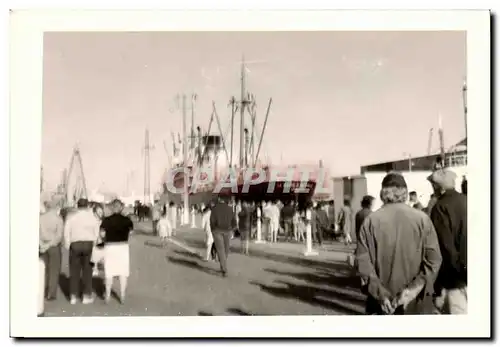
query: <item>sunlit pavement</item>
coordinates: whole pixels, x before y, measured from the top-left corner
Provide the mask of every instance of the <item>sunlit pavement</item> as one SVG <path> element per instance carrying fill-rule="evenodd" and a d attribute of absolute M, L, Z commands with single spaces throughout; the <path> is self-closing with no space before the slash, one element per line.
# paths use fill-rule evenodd
<path fill-rule="evenodd" d="M 359 290 L 359 281 L 352 273 L 345 260 L 351 249 L 343 249 L 341 245 L 334 245 L 338 250 L 320 250 L 319 256 L 305 257 L 301 255 L 301 244 L 282 251 L 283 245 L 273 245 L 274 252 L 269 252 L 270 245 L 251 245 L 251 256 L 245 256 L 234 252 L 229 255 L 229 278 L 220 276 L 218 263 L 202 261 L 197 254 L 202 254 L 203 236 L 200 230 L 186 229 L 178 230 L 174 239 L 163 247 L 158 239 L 148 234 L 148 224 L 138 223 L 137 229 L 131 239 L 131 272 L 126 300 L 123 305 L 114 299 L 106 305 L 100 297 L 91 305 L 70 305 L 64 293 L 67 289 L 67 254 L 61 278 L 61 289 L 57 300 L 46 303 L 46 316 L 119 316 L 236 315 L 314 315 L 337 314 L 363 314 L 364 297 Z M 239 240 L 233 239 L 231 249 L 237 252 Z M 98 291 L 102 290 L 101 280 L 95 280 L 95 286 Z"/>

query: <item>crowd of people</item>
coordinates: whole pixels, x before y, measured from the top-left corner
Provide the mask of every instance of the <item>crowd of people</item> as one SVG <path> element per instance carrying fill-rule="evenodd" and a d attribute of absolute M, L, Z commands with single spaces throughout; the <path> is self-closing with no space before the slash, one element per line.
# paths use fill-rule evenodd
<path fill-rule="evenodd" d="M 229 244 L 235 230 L 239 233 L 242 241 L 241 252 L 247 255 L 249 251 L 249 240 L 255 238 L 257 218 L 261 217 L 264 237 L 269 243 L 277 242 L 277 236 L 281 225 L 285 240 L 303 242 L 306 224 L 310 224 L 314 241 L 321 245 L 325 237 L 341 237 L 346 244 L 353 242 L 351 232 L 356 232 L 356 250 L 353 264 L 363 292 L 367 295 L 366 314 L 415 314 L 419 313 L 462 314 L 467 312 L 467 181 L 463 180 L 461 193 L 455 189 L 456 175 L 451 169 L 440 168 L 427 178 L 434 192 L 426 208 L 418 200 L 416 192 L 409 192 L 404 177 L 398 173 L 389 173 L 383 180 L 380 195 L 383 205 L 378 211 L 372 211 L 374 197 L 367 195 L 361 200 L 361 208 L 354 216 L 348 198 L 335 216 L 334 202 L 317 204 L 313 202 L 302 210 L 293 202 L 282 204 L 278 202 L 234 202 L 222 197 L 212 206 L 204 207 L 202 226 L 206 234 L 206 261 L 218 259 L 223 276 L 227 276 Z M 312 213 L 307 218 L 307 210 Z"/>
<path fill-rule="evenodd" d="M 68 257 L 69 269 L 69 299 L 71 304 L 75 304 L 81 300 L 84 305 L 94 303 L 95 295 L 92 283 L 93 277 L 99 274 L 99 266 L 103 269 L 105 282 L 104 301 L 109 303 L 114 278 L 118 277 L 120 283 L 119 300 L 123 303 L 126 297 L 127 281 L 130 272 L 129 253 L 129 236 L 133 229 L 133 223 L 129 217 L 122 214 L 124 205 L 120 200 L 116 199 L 106 206 L 99 204 L 90 204 L 87 199 L 78 199 L 76 210 L 60 209 L 57 204 L 51 201 L 46 201 L 41 204 L 40 213 L 39 257 L 45 264 L 45 286 L 41 290 L 44 294 L 46 300 L 55 300 L 61 274 L 62 248 L 66 249 Z M 108 211 L 105 214 L 105 206 Z"/>
<path fill-rule="evenodd" d="M 463 181 L 460 194 L 455 188 L 456 174 L 450 169 L 438 168 L 428 178 L 434 192 L 427 206 L 422 205 L 416 192 L 409 192 L 404 177 L 398 173 L 390 173 L 383 179 L 380 194 L 383 206 L 372 212 L 374 197 L 368 195 L 362 198 L 360 209 L 354 214 L 349 199 L 345 199 L 341 208 L 336 212 L 334 201 L 322 202 L 310 202 L 301 207 L 294 201 L 266 201 L 260 202 L 238 201 L 222 196 L 207 206 L 200 206 L 206 243 L 205 261 L 218 260 L 223 277 L 228 277 L 228 259 L 230 240 L 236 236 L 241 237 L 241 252 L 248 255 L 250 240 L 261 239 L 276 244 L 280 233 L 287 242 L 305 242 L 306 230 L 310 225 L 313 242 L 322 245 L 325 239 L 339 239 L 346 244 L 356 243 L 354 268 L 360 279 L 362 291 L 367 295 L 366 314 L 392 314 L 429 313 L 426 304 L 431 297 L 433 313 L 467 313 L 467 181 Z M 41 204 L 40 219 L 40 256 L 45 263 L 46 272 L 44 293 L 47 301 L 56 299 L 61 266 L 62 246 L 68 250 L 69 262 L 69 298 L 72 305 L 81 300 L 85 304 L 91 304 L 95 298 L 92 286 L 92 277 L 98 275 L 98 265 L 102 263 L 105 280 L 104 301 L 109 302 L 114 278 L 118 276 L 120 283 L 119 300 L 123 303 L 126 297 L 127 281 L 130 272 L 128 239 L 133 229 L 133 221 L 122 213 L 124 204 L 118 198 L 106 206 L 108 213 L 101 204 L 91 204 L 85 199 L 79 199 L 76 212 L 61 211 L 50 201 Z M 156 201 L 151 210 L 152 230 L 165 242 L 176 232 L 171 218 L 177 218 L 177 209 L 172 202 L 168 207 Z M 257 232 L 257 221 L 261 221 L 261 234 Z"/>
<path fill-rule="evenodd" d="M 383 179 L 380 197 L 384 205 L 375 212 L 367 211 L 356 220 L 359 227 L 355 263 L 356 270 L 361 279 L 362 289 L 367 296 L 366 310 L 368 314 L 415 314 L 420 313 L 467 314 L 467 182 L 463 180 L 461 193 L 455 189 L 456 175 L 451 169 L 439 168 L 427 177 L 435 192 L 426 209 L 415 199 L 416 194 L 408 193 L 407 185 L 403 176 L 396 173 L 390 173 Z M 410 204 L 407 203 L 410 194 Z"/>

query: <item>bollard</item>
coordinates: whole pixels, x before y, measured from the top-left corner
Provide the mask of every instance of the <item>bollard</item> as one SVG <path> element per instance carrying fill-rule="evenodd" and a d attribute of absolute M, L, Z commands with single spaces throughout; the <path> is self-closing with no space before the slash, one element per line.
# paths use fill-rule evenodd
<path fill-rule="evenodd" d="M 314 251 L 312 248 L 312 230 L 311 219 L 312 213 L 310 209 L 307 209 L 306 214 L 306 249 L 304 253 L 302 253 L 306 256 L 311 256 L 318 255 L 318 252 Z"/>
<path fill-rule="evenodd" d="M 39 279 L 38 298 L 38 302 L 37 315 L 40 316 L 44 314 L 45 289 L 45 264 L 42 258 L 40 256 L 39 259 Z"/>
<path fill-rule="evenodd" d="M 184 208 L 183 208 L 181 212 L 182 220 L 181 226 L 186 226 L 190 224 L 189 220 L 190 214 L 189 210 Z"/>
<path fill-rule="evenodd" d="M 260 206 L 258 207 L 257 208 L 257 238 L 255 242 L 256 243 L 265 243 L 264 239 L 263 241 L 262 238 L 262 227 L 261 214 L 261 210 Z"/>
<path fill-rule="evenodd" d="M 194 206 L 191 210 L 191 228 L 196 228 L 196 216 Z"/>

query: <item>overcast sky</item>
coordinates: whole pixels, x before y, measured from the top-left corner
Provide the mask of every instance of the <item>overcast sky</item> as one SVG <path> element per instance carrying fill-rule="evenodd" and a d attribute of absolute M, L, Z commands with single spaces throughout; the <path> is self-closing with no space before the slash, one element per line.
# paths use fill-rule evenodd
<path fill-rule="evenodd" d="M 196 123 L 207 129 L 214 100 L 222 123 L 223 132 L 227 134 L 231 110 L 227 107 L 230 97 L 239 95 L 239 62 L 244 53 L 246 60 L 264 61 L 248 65 L 248 90 L 256 96 L 258 107 L 258 128 L 263 126 L 267 101 L 272 96 L 273 102 L 264 138 L 262 158 L 268 157 L 272 163 L 313 163 L 322 159 L 335 175 L 357 174 L 361 165 L 402 158 L 404 152 L 417 156 L 426 154 L 429 129 L 438 127 L 438 113 L 442 115 L 447 148 L 460 140 L 465 134 L 463 118 L 461 87 L 466 73 L 466 41 L 464 32 L 163 32 L 159 33 L 46 33 L 44 40 L 43 125 L 42 163 L 48 187 L 54 187 L 60 179 L 62 170 L 68 166 L 74 144 L 79 142 L 88 188 L 103 189 L 120 193 L 124 191 L 129 177 L 129 188 L 142 194 L 144 163 L 143 150 L 145 129 L 149 127 L 151 143 L 156 147 L 151 153 L 151 190 L 157 189 L 167 162 L 163 141 L 171 148 L 170 132 L 182 132 L 181 113 L 176 109 L 175 94 L 197 92 Z M 437 130 L 432 149 L 438 150 Z"/>

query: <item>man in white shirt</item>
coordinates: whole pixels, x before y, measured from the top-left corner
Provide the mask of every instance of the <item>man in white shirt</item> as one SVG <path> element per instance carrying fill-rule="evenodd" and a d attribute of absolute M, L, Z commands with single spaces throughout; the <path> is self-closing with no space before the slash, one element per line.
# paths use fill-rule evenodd
<path fill-rule="evenodd" d="M 88 209 L 88 199 L 79 199 L 77 203 L 78 210 L 74 213 L 68 216 L 66 222 L 64 229 L 64 243 L 69 252 L 70 280 L 70 303 L 76 305 L 80 290 L 80 280 L 82 281 L 83 287 L 83 304 L 89 304 L 94 301 L 92 289 L 92 270 L 91 259 L 93 247 L 98 238 L 100 229 L 100 224 L 93 214 L 92 210 Z"/>

